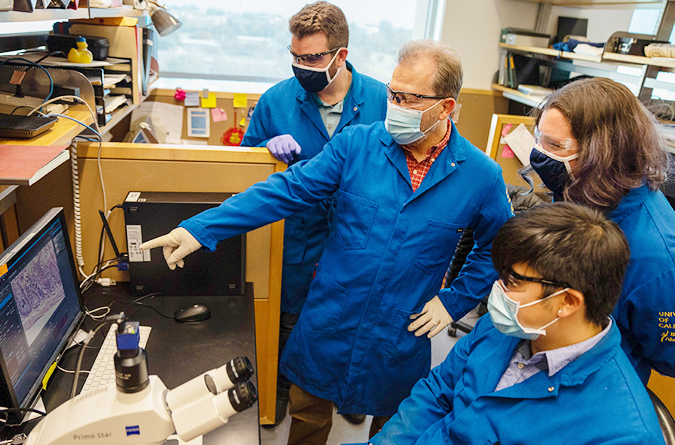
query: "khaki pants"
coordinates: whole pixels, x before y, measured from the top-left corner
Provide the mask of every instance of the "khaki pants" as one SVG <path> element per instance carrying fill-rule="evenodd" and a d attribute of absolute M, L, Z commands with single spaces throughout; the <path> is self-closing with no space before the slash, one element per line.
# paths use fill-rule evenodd
<path fill-rule="evenodd" d="M 292 383 L 289 395 L 290 395 L 289 413 L 292 419 L 288 443 L 290 445 L 326 445 L 332 424 L 333 402 L 317 397 Z M 370 428 L 369 439 L 373 437 L 392 416 L 382 416 L 374 417 Z"/>

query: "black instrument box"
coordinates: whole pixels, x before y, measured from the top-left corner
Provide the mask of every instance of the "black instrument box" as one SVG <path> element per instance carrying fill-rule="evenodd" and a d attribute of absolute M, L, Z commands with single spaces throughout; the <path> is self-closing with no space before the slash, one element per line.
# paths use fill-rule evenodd
<path fill-rule="evenodd" d="M 71 48 L 77 48 L 76 39 L 81 36 L 76 35 L 60 34 L 51 34 L 47 36 L 47 47 L 49 52 L 62 51 L 67 56 Z M 93 58 L 94 60 L 101 61 L 105 60 L 108 56 L 110 44 L 107 38 L 102 37 L 82 36 L 86 40 L 88 47 L 87 49 L 92 52 Z"/>
<path fill-rule="evenodd" d="M 242 295 L 244 291 L 245 269 L 245 234 L 229 238 L 220 242 L 215 252 L 207 252 L 201 249 L 184 258 L 184 268 L 169 269 L 165 261 L 161 248 L 141 251 L 137 248 L 142 243 L 168 233 L 182 221 L 210 208 L 217 206 L 233 195 L 228 193 L 139 192 L 128 192 L 123 205 L 125 220 L 129 261 L 129 276 L 132 287 L 139 295 L 143 295 L 156 292 L 166 296 L 201 296 Z"/>

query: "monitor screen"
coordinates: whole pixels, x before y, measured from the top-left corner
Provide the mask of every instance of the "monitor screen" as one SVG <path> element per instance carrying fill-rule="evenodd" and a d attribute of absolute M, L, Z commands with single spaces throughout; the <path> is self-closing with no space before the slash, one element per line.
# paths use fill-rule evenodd
<path fill-rule="evenodd" d="M 56 357 L 65 347 L 70 337 L 78 327 L 83 315 L 82 305 L 63 209 L 52 209 L 13 244 L 0 257 L 0 337 L 0 364 L 2 368 L 2 405 L 16 407 L 28 407 L 33 403 L 41 388 L 42 380 Z"/>

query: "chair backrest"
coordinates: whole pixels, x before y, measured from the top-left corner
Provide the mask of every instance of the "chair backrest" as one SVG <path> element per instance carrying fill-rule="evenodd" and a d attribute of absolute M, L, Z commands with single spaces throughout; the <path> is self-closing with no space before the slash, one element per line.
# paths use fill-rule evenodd
<path fill-rule="evenodd" d="M 675 445 L 675 421 L 665 405 L 663 403 L 649 388 L 646 388 L 654 406 L 666 445 Z"/>

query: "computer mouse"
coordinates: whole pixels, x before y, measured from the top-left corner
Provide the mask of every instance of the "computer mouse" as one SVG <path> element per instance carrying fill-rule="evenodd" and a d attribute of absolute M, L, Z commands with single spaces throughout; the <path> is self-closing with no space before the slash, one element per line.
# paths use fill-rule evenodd
<path fill-rule="evenodd" d="M 202 321 L 210 318 L 211 314 L 210 309 L 206 305 L 200 304 L 195 304 L 179 309 L 174 313 L 174 319 L 178 322 L 189 322 Z"/>

